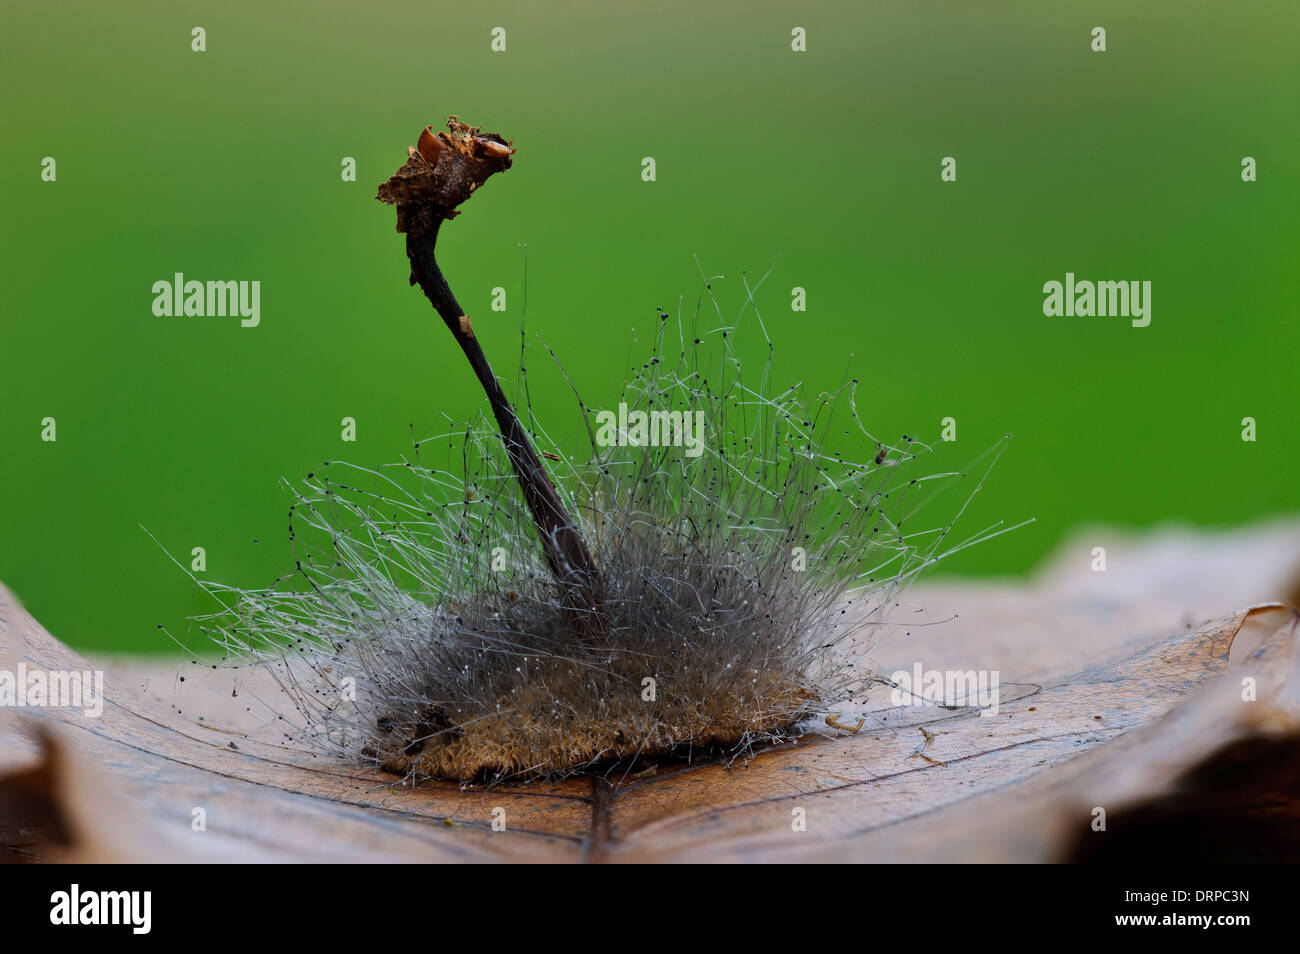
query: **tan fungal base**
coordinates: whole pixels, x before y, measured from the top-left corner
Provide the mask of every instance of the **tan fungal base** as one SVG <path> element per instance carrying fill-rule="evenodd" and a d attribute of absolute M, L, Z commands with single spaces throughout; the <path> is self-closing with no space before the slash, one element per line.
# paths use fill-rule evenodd
<path fill-rule="evenodd" d="M 656 701 L 643 701 L 640 680 L 628 680 L 558 661 L 545 677 L 522 682 L 489 711 L 466 707 L 430 711 L 427 723 L 414 729 L 393 730 L 393 744 L 375 753 L 384 770 L 419 779 L 471 780 L 499 776 L 559 776 L 598 762 L 653 756 L 703 754 L 713 748 L 732 749 L 745 743 L 780 737 L 810 714 L 818 695 L 804 683 L 752 674 L 749 682 L 738 680 L 688 700 L 672 697 L 661 680 Z M 575 708 L 573 700 L 588 700 Z"/>

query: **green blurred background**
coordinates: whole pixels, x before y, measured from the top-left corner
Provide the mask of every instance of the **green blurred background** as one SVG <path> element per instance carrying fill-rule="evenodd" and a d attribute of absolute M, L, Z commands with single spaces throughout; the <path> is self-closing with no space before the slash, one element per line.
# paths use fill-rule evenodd
<path fill-rule="evenodd" d="M 616 400 L 632 331 L 653 329 L 656 307 L 692 310 L 700 288 L 697 255 L 729 316 L 744 302 L 738 275 L 772 272 L 758 300 L 777 347 L 778 379 L 834 387 L 848 365 L 864 380 L 863 417 L 880 432 L 937 438 L 942 416 L 956 417 L 959 440 L 936 451 L 935 469 L 962 468 L 1008 431 L 1016 435 L 965 523 L 971 533 L 997 520 L 1038 522 L 953 558 L 946 573 L 1026 573 L 1076 525 L 1096 521 L 1139 527 L 1175 520 L 1222 526 L 1295 510 L 1299 458 L 1294 375 L 1300 136 L 1300 6 L 1293 2 L 917 3 L 479 3 L 7 3 L 3 36 L 3 314 L 0 339 L 0 577 L 57 636 L 87 651 L 167 651 L 205 602 L 141 526 L 179 557 L 205 546 L 210 578 L 247 587 L 266 583 L 288 564 L 283 476 L 298 478 L 331 456 L 375 466 L 399 458 L 411 439 L 478 411 L 482 398 L 461 356 L 408 276 L 392 210 L 371 198 L 427 122 L 439 128 L 449 112 L 515 139 L 516 168 L 492 181 L 442 233 L 440 259 L 500 375 L 514 381 L 527 244 L 527 327 L 554 348 L 591 405 Z M 1044 318 L 1041 285 L 1069 271 L 1081 278 L 1153 281 L 1153 323 L 1143 330 L 1121 320 Z M 150 286 L 180 270 L 192 279 L 260 279 L 262 326 L 243 330 L 236 319 L 155 318 Z M 580 447 L 569 390 L 534 350 L 533 407 L 559 437 Z M 492 287 L 508 289 L 508 314 L 489 311 Z M 358 442 L 340 442 L 341 417 L 357 418 Z M 791 287 L 807 288 L 807 314 L 791 313 Z M 1241 157 L 1258 159 L 1258 182 L 1241 182 Z M 958 182 L 939 181 L 943 156 L 957 158 Z M 1108 29 L 1108 52 L 1090 51 L 1092 27 Z M 1241 441 L 1242 417 L 1258 419 L 1258 442 Z M 340 180 L 342 157 L 356 157 L 358 182 Z M 40 181 L 43 156 L 57 158 L 57 182 Z M 57 418 L 57 443 L 40 441 L 43 417 Z M 207 29 L 207 53 L 191 52 L 192 27 Z M 807 53 L 791 52 L 792 27 L 807 29 Z M 657 159 L 657 182 L 641 181 L 641 157 Z M 489 50 L 494 26 L 506 28 L 507 52 Z"/>

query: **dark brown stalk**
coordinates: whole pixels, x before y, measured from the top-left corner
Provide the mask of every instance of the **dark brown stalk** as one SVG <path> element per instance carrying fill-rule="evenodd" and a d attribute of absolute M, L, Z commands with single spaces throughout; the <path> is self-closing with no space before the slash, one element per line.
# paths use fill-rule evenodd
<path fill-rule="evenodd" d="M 452 116 L 448 123 L 451 133 L 434 134 L 427 127 L 416 148 L 408 149 L 408 161 L 379 191 L 378 199 L 398 207 L 398 231 L 406 233 L 412 285 L 418 283 L 463 351 L 488 399 L 507 453 L 540 536 L 550 568 L 561 591 L 563 605 L 575 634 L 587 643 L 606 631 L 606 620 L 600 575 L 592 555 L 501 387 L 474 333 L 470 322 L 448 286 L 434 255 L 441 222 L 458 214 L 455 209 L 492 174 L 509 168 L 513 151 L 503 138 L 465 125 Z"/>

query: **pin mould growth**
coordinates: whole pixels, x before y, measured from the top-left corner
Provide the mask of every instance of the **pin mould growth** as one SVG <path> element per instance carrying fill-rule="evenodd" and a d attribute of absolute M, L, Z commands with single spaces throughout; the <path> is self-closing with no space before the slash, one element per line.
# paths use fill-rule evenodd
<path fill-rule="evenodd" d="M 740 318 L 712 323 L 706 311 L 658 313 L 651 353 L 625 376 L 617 415 L 575 400 L 589 442 L 580 454 L 553 442 L 540 422 L 524 427 L 437 262 L 436 246 L 444 225 L 489 178 L 512 167 L 513 142 L 452 118 L 441 133 L 428 126 L 376 198 L 395 207 L 411 275 L 444 322 L 485 393 L 490 414 L 461 431 L 414 442 L 411 457 L 385 469 L 334 460 L 309 475 L 289 511 L 296 566 L 265 590 L 243 590 L 204 582 L 226 608 L 202 621 L 236 659 L 270 669 L 301 717 L 288 735 L 415 780 L 562 776 L 619 760 L 741 757 L 828 725 L 875 680 L 862 658 L 905 581 L 938 558 L 951 525 L 926 533 L 902 529 L 925 479 L 905 476 L 921 442 L 879 440 L 859 420 L 856 378 L 807 400 L 802 386 L 773 388 L 771 339 L 756 380 L 746 374 L 734 341 L 743 319 L 768 337 L 748 280 Z M 690 444 L 607 431 L 629 420 L 682 420 L 702 422 L 701 437 Z M 432 453 L 446 454 L 446 465 L 431 466 Z"/>

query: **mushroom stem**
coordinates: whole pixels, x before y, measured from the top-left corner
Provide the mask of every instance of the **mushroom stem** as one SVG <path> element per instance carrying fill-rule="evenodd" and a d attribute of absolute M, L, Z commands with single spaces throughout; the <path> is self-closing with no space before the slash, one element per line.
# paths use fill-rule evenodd
<path fill-rule="evenodd" d="M 541 460 L 500 385 L 459 303 L 453 294 L 437 262 L 434 249 L 443 219 L 435 218 L 426 229 L 407 232 L 407 253 L 410 261 L 412 284 L 418 283 L 463 351 L 488 399 L 510 461 L 542 541 L 547 561 L 561 591 L 563 606 L 574 634 L 587 643 L 608 630 L 600 574 L 590 551 L 575 522 L 562 501 Z"/>

